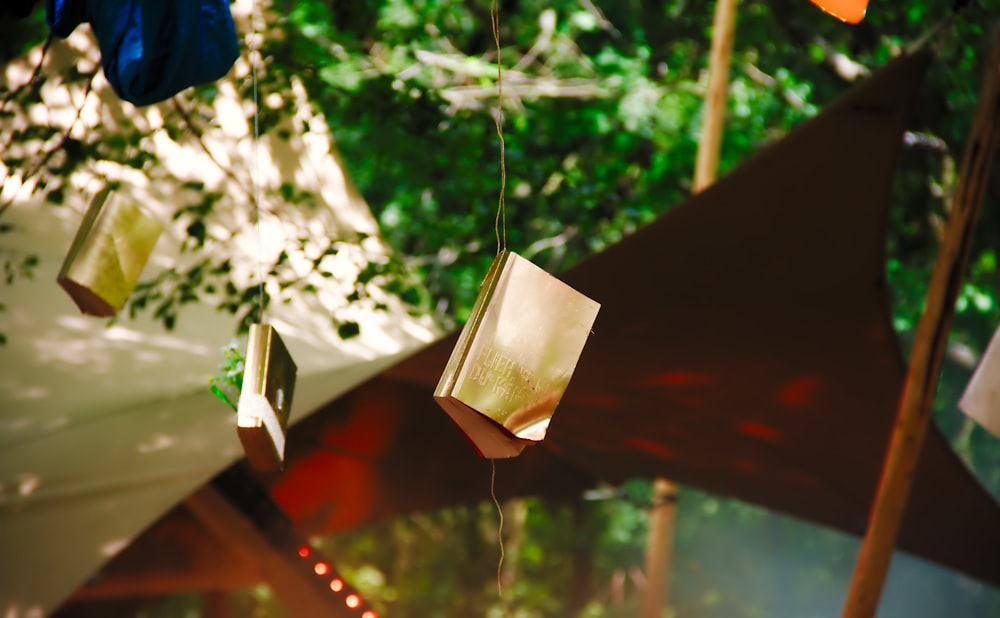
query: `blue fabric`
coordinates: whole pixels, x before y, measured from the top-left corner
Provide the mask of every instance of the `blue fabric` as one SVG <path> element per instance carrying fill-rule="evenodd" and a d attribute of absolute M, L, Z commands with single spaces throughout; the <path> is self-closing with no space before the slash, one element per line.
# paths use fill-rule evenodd
<path fill-rule="evenodd" d="M 66 38 L 80 23 L 89 22 L 98 40 L 104 73 L 118 96 L 137 105 L 146 105 L 162 101 L 190 86 L 213 81 L 225 75 L 239 54 L 238 42 L 228 0 L 46 0 L 47 21 L 54 34 Z"/>

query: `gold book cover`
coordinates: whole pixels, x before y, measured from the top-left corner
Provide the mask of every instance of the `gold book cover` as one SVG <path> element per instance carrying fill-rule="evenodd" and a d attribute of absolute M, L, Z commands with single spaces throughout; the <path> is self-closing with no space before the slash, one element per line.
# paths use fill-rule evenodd
<path fill-rule="evenodd" d="M 256 470 L 273 471 L 280 469 L 284 456 L 287 423 L 291 408 L 297 368 L 276 330 L 269 324 L 251 324 L 249 334 L 243 381 L 237 412 L 237 433 L 250 463 Z"/>
<path fill-rule="evenodd" d="M 1000 327 L 994 334 L 959 402 L 959 408 L 968 416 L 980 424 L 984 428 L 1000 438 Z"/>
<path fill-rule="evenodd" d="M 84 314 L 101 317 L 112 317 L 122 309 L 137 283 L 143 269 L 156 244 L 162 230 L 158 222 L 145 214 L 136 206 L 126 203 L 107 186 L 93 198 L 58 274 L 57 281 L 66 291 Z"/>
<path fill-rule="evenodd" d="M 514 252 L 502 251 L 495 259 L 483 283 L 469 319 L 465 325 L 434 393 L 434 398 L 471 441 L 481 456 L 488 458 L 516 457 L 527 445 L 543 439 L 554 412 L 566 389 L 601 306 Z"/>

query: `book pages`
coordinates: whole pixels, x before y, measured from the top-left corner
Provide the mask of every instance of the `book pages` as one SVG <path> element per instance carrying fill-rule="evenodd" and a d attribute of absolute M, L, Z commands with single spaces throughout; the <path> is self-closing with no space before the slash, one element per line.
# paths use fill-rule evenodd
<path fill-rule="evenodd" d="M 249 461 L 255 469 L 269 471 L 278 470 L 283 462 L 287 423 L 291 408 L 297 370 L 296 366 L 276 330 L 269 324 L 251 324 L 249 334 L 243 382 L 237 413 L 237 432 Z"/>
<path fill-rule="evenodd" d="M 466 324 L 435 392 L 435 398 L 465 433 L 483 457 L 510 457 L 520 453 L 526 445 L 544 439 L 550 420 L 568 385 L 597 315 L 600 305 L 515 253 L 504 251 L 497 256 L 484 282 L 469 320 Z"/>
<path fill-rule="evenodd" d="M 112 317 L 121 310 L 134 289 L 162 231 L 160 224 L 132 204 L 126 202 L 106 187 L 93 198 L 58 274 L 57 281 L 66 291 L 84 314 L 101 317 Z"/>

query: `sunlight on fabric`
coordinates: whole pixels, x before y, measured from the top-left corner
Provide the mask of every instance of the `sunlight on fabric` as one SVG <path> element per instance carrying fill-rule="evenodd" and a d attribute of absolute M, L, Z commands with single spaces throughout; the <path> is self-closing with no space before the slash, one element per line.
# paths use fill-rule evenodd
<path fill-rule="evenodd" d="M 3 610 L 2 618 L 43 618 L 45 614 L 44 610 L 39 606 L 34 606 L 22 607 L 15 603 L 6 606 Z"/>
<path fill-rule="evenodd" d="M 118 538 L 104 543 L 99 549 L 102 556 L 109 557 L 116 555 L 127 546 L 131 539 L 128 538 Z"/>
<path fill-rule="evenodd" d="M 43 399 L 47 397 L 49 393 L 47 389 L 36 386 L 26 386 L 15 381 L 11 380 L 0 380 L 0 392 L 10 393 L 11 399 L 32 400 Z M 4 427 L 3 423 L 0 423 L 0 430 Z"/>
<path fill-rule="evenodd" d="M 172 447 L 176 441 L 172 436 L 164 434 L 156 434 L 146 441 L 139 443 L 137 446 L 138 451 L 143 454 L 151 453 Z"/>
<path fill-rule="evenodd" d="M 23 497 L 28 496 L 35 492 L 41 484 L 42 480 L 38 475 L 26 474 L 19 479 L 18 490 L 18 494 Z"/>

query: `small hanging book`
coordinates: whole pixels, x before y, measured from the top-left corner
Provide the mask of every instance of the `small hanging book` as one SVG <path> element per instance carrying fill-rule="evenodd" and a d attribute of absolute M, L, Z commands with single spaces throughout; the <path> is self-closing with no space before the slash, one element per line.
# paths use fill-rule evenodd
<path fill-rule="evenodd" d="M 122 309 L 137 283 L 143 269 L 156 244 L 162 229 L 159 223 L 106 187 L 95 195 L 91 202 L 59 272 L 57 280 L 84 314 L 101 317 L 114 316 Z"/>
<path fill-rule="evenodd" d="M 297 368 L 279 335 L 270 324 L 250 324 L 243 382 L 237 413 L 237 433 L 250 463 L 256 470 L 273 471 L 280 469 L 284 457 L 286 429 L 291 408 Z"/>
<path fill-rule="evenodd" d="M 471 441 L 482 457 L 503 458 L 516 456 L 528 445 L 543 439 L 554 412 L 566 389 L 597 315 L 600 305 L 515 253 L 504 250 L 496 257 L 483 283 L 469 319 L 462 331 L 434 394 L 435 399 Z"/>
<path fill-rule="evenodd" d="M 960 400 L 958 406 L 967 415 L 979 423 L 984 428 L 1000 438 L 1000 327 L 994 334 Z"/>

